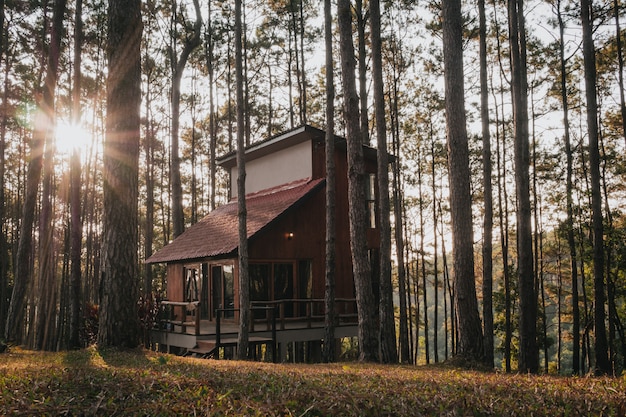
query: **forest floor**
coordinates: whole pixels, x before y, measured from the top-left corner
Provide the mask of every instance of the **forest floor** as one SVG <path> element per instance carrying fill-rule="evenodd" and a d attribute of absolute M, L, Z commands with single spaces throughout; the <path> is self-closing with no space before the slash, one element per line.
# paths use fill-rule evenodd
<path fill-rule="evenodd" d="M 28 351 L 13 347 L 0 355 L 0 415 L 149 415 L 185 415 L 378 416 L 604 416 L 626 416 L 626 378 L 536 376 L 462 370 L 443 365 L 433 366 L 410 366 L 351 363 L 303 365 L 208 360 L 178 357 L 142 350 L 124 352 L 91 348 L 79 351 L 52 353 Z"/>

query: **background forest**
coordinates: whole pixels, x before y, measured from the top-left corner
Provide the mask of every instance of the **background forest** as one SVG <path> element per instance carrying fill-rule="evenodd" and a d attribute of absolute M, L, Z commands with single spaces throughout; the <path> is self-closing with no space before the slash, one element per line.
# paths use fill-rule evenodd
<path fill-rule="evenodd" d="M 29 271 L 17 341 L 33 349 L 55 350 L 94 343 L 100 299 L 103 183 L 102 176 L 105 106 L 107 2 L 2 0 L 0 51 L 0 183 L 0 326 L 5 329 L 18 267 Z M 537 338 L 543 372 L 584 373 L 594 367 L 598 310 L 604 311 L 611 372 L 621 373 L 626 345 L 623 322 L 626 318 L 626 248 L 625 185 L 626 111 L 623 80 L 623 31 L 620 25 L 626 7 L 621 0 L 594 1 L 591 18 L 595 62 L 599 160 L 590 155 L 588 105 L 580 3 L 566 0 L 531 0 L 524 3 L 524 69 L 527 75 L 529 169 L 534 287 L 538 309 Z M 236 148 L 234 7 L 232 2 L 212 0 L 143 1 L 142 84 L 138 253 L 142 302 L 164 292 L 165 269 L 140 263 L 228 198 L 226 173 L 216 167 L 215 158 Z M 392 225 L 399 256 L 393 258 L 396 314 L 407 331 L 408 363 L 433 363 L 453 357 L 457 344 L 454 294 L 445 111 L 441 3 L 405 0 L 381 3 L 382 70 L 389 149 L 399 160 L 392 178 Z M 518 231 L 516 227 L 515 122 L 512 93 L 511 12 L 506 1 L 463 3 L 463 48 L 466 114 L 469 140 L 476 282 L 480 307 L 493 303 L 493 329 L 485 328 L 486 339 L 493 340 L 495 366 L 510 371 L 518 369 Z M 323 3 L 316 0 L 248 0 L 243 6 L 244 139 L 248 145 L 304 123 L 326 128 Z M 352 4 L 363 143 L 376 145 L 368 1 L 358 0 Z M 598 282 L 594 274 L 593 163 L 599 170 L 602 219 L 602 299 L 595 292 Z M 335 133 L 345 135 L 342 85 L 336 80 Z M 42 109 L 48 109 L 56 125 L 43 138 L 37 134 Z M 34 203 L 34 219 L 24 219 L 27 202 Z M 19 266 L 18 251 L 30 252 L 27 265 Z M 72 340 L 72 326 L 81 328 L 80 340 Z M 71 322 L 77 307 L 82 318 L 78 324 Z M 339 61 L 331 71 L 341 80 Z M 41 165 L 35 179 L 29 166 Z M 340 34 L 333 32 L 335 48 Z"/>

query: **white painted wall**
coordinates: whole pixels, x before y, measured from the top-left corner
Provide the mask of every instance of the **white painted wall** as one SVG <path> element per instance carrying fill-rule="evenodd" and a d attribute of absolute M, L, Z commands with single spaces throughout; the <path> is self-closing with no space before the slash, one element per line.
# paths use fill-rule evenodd
<path fill-rule="evenodd" d="M 246 194 L 252 193 L 297 180 L 308 178 L 312 177 L 312 148 L 311 141 L 306 141 L 290 147 L 256 159 L 246 162 Z M 236 166 L 231 169 L 231 197 L 237 197 L 237 168 Z"/>

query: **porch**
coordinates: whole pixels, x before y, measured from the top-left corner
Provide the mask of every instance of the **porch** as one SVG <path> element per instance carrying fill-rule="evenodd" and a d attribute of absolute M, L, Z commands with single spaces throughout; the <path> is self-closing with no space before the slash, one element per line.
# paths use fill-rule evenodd
<path fill-rule="evenodd" d="M 228 348 L 236 347 L 239 328 L 239 310 L 232 308 L 215 310 L 213 319 L 202 319 L 200 301 L 184 302 L 162 301 L 159 306 L 159 314 L 151 334 L 151 340 L 161 351 L 183 355 L 192 355 L 209 358 L 228 357 Z M 324 299 L 287 299 L 272 301 L 252 302 L 249 329 L 249 340 L 251 351 L 260 352 L 265 345 L 265 352 L 271 352 L 273 361 L 284 361 L 290 345 L 307 342 L 314 358 L 316 349 L 321 349 L 321 343 L 324 338 Z M 357 337 L 356 299 L 335 299 L 335 310 L 338 318 L 335 330 L 335 338 Z"/>

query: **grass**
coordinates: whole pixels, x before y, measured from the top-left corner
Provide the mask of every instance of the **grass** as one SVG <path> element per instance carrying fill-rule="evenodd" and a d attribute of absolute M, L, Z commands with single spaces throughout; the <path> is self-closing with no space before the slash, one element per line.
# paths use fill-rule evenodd
<path fill-rule="evenodd" d="M 126 352 L 90 349 L 78 351 L 54 353 L 34 352 L 14 348 L 0 356 L 0 415 L 147 415 L 151 416 L 184 415 L 378 416 L 383 415 L 406 416 L 557 416 L 626 416 L 626 378 L 565 377 L 515 375 L 454 369 L 446 366 L 390 366 L 350 363 L 326 365 L 299 365 L 193 359 L 144 351 Z"/>

